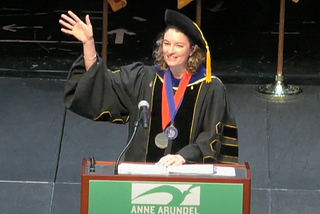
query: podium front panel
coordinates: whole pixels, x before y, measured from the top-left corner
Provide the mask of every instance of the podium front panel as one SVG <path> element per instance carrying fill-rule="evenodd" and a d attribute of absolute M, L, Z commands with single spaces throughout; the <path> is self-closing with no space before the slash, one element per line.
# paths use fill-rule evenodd
<path fill-rule="evenodd" d="M 120 214 L 209 214 L 230 214 L 242 214 L 243 194 L 243 184 L 221 183 L 170 182 L 131 181 L 90 180 L 89 183 L 89 195 L 88 214 L 111 214 L 115 213 Z"/>
<path fill-rule="evenodd" d="M 250 214 L 251 176 L 250 169 L 248 163 L 241 165 L 226 165 L 220 164 L 220 166 L 225 166 L 235 168 L 235 176 L 195 175 L 114 175 L 114 162 L 98 161 L 96 163 L 94 172 L 90 171 L 89 162 L 83 159 L 81 181 L 81 214 L 158 214 L 224 214 Z"/>

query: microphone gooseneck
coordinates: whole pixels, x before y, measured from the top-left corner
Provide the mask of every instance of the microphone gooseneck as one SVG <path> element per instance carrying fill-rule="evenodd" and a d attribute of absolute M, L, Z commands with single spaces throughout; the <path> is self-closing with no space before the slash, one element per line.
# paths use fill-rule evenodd
<path fill-rule="evenodd" d="M 122 157 L 125 153 L 130 147 L 136 134 L 139 124 L 139 121 L 136 121 L 134 125 L 134 129 L 132 135 L 130 139 L 126 145 L 118 156 L 115 163 L 114 175 L 117 175 L 118 173 L 118 169 L 119 163 Z"/>
<path fill-rule="evenodd" d="M 134 124 L 134 129 L 130 139 L 126 145 L 118 156 L 115 163 L 114 174 L 114 175 L 118 175 L 118 169 L 119 163 L 122 157 L 130 147 L 136 134 L 138 128 L 141 121 L 144 129 L 147 129 L 148 127 L 148 115 L 149 115 L 148 111 L 149 107 L 149 103 L 147 101 L 143 100 L 139 102 L 138 106 L 140 113 L 138 121 L 137 120 Z"/>

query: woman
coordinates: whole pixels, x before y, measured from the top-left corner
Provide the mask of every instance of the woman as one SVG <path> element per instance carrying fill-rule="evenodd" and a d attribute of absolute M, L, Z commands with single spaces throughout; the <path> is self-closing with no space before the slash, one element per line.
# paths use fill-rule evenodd
<path fill-rule="evenodd" d="M 139 118 L 137 105 L 142 100 L 146 100 L 150 105 L 149 129 L 138 129 L 136 136 L 131 146 L 125 155 L 125 161 L 154 162 L 159 165 L 180 165 L 186 163 L 213 163 L 217 162 L 228 163 L 237 163 L 238 159 L 237 128 L 227 99 L 225 86 L 218 78 L 211 75 L 211 65 L 209 48 L 198 26 L 187 17 L 175 11 L 165 10 L 165 20 L 167 27 L 156 43 L 156 47 L 153 53 L 155 60 L 155 66 L 148 66 L 138 62 L 125 66 L 116 71 L 110 71 L 96 52 L 93 36 L 92 26 L 88 14 L 85 18 L 85 23 L 78 18 L 74 13 L 68 10 L 68 15 L 63 14 L 59 21 L 62 26 L 62 32 L 73 36 L 83 43 L 83 55 L 78 58 L 72 67 L 66 83 L 64 102 L 68 109 L 80 115 L 93 120 L 125 123 L 129 122 L 129 137 L 133 133 L 135 121 Z M 202 66 L 206 60 L 206 67 Z"/>

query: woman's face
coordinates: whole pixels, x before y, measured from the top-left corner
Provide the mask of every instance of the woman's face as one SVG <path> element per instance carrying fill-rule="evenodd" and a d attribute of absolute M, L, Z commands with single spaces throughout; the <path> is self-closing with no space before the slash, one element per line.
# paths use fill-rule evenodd
<path fill-rule="evenodd" d="M 185 69 L 187 65 L 187 61 L 190 53 L 190 43 L 188 37 L 184 34 L 177 30 L 173 28 L 169 28 L 164 34 L 163 49 L 164 60 L 170 68 L 171 70 L 175 68 L 181 68 Z"/>

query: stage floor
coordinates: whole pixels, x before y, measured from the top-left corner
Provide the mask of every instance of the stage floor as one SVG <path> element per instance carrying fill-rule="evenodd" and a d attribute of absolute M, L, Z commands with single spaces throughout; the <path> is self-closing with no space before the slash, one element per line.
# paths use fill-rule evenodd
<path fill-rule="evenodd" d="M 26 78 L 0 78 L 0 85 L 1 108 L 0 115 L 1 126 L 0 133 L 0 161 L 2 165 L 0 173 L 0 206 L 3 213 L 17 214 L 22 213 L 28 214 L 45 213 L 55 214 L 68 213 L 79 213 L 80 199 L 80 177 L 81 159 L 93 156 L 98 160 L 114 160 L 125 145 L 127 129 L 126 125 L 118 125 L 92 121 L 83 118 L 65 109 L 62 101 L 64 85 L 64 80 L 49 80 Z M 239 130 L 240 163 L 249 162 L 252 173 L 252 191 L 251 214 L 283 213 L 313 214 L 318 212 L 320 196 L 319 186 L 320 162 L 318 136 L 318 130 L 320 115 L 319 86 L 300 86 L 303 90 L 302 97 L 298 100 L 282 103 L 276 103 L 256 97 L 255 92 L 257 85 L 241 84 L 227 84 L 228 95 L 236 118 Z"/>

